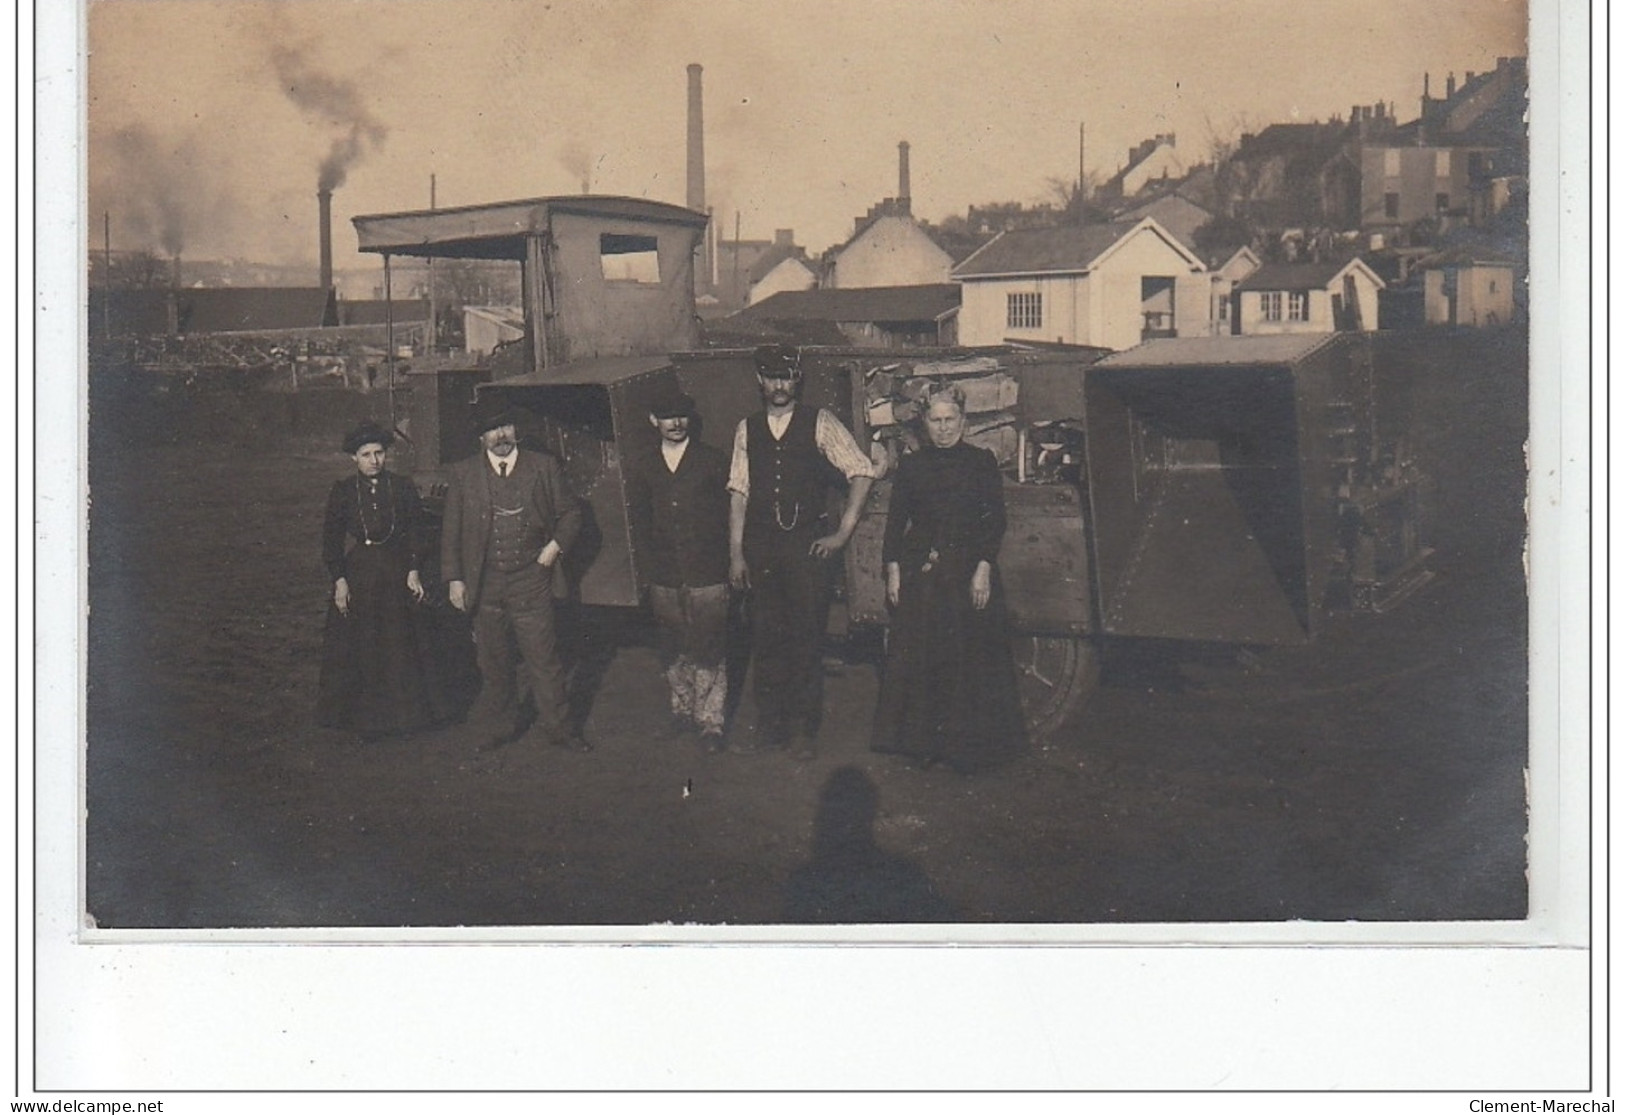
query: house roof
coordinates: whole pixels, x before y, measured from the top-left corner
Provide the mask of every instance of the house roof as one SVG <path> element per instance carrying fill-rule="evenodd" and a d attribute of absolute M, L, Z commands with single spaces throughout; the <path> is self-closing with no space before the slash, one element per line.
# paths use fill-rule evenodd
<path fill-rule="evenodd" d="M 185 288 L 176 292 L 178 329 L 183 333 L 258 332 L 288 329 L 313 329 L 328 324 L 326 317 L 330 292 L 318 287 L 252 288 Z"/>
<path fill-rule="evenodd" d="M 806 267 L 810 273 L 813 269 L 803 248 L 793 245 L 771 244 L 749 267 L 746 274 L 746 282 L 753 285 L 764 278 L 776 267 L 788 260 L 794 260 Z"/>
<path fill-rule="evenodd" d="M 1237 290 L 1252 291 L 1257 290 L 1280 291 L 1313 290 L 1326 289 L 1351 267 L 1357 267 L 1365 271 L 1380 284 L 1381 278 L 1359 258 L 1343 261 L 1295 263 L 1266 263 L 1236 285 Z"/>
<path fill-rule="evenodd" d="M 395 299 L 388 303 L 380 299 L 363 300 L 340 300 L 337 305 L 339 324 L 344 326 L 363 325 L 380 325 L 392 320 L 396 323 L 426 321 L 429 316 L 429 305 L 427 299 Z"/>
<path fill-rule="evenodd" d="M 1293 363 L 1336 339 L 1336 334 L 1266 334 L 1262 335 L 1234 335 L 1155 339 L 1105 357 L 1094 365 L 1098 368 L 1148 368 L 1197 365 L 1230 366 Z"/>
<path fill-rule="evenodd" d="M 733 316 L 748 321 L 913 322 L 934 321 L 959 307 L 960 287 L 954 283 L 868 288 L 831 288 L 779 292 Z"/>
<path fill-rule="evenodd" d="M 1152 218 L 1146 217 L 1136 221 L 1120 221 L 1093 225 L 1014 230 L 1003 233 L 966 259 L 953 273 L 956 279 L 1051 273 L 1081 273 L 1092 269 L 1117 245 L 1143 228 L 1159 236 L 1187 258 L 1194 267 L 1202 267 L 1201 261 L 1182 243 Z"/>
<path fill-rule="evenodd" d="M 1145 217 L 1152 217 L 1160 225 L 1176 236 L 1189 248 L 1195 251 L 1194 232 L 1213 218 L 1214 214 L 1210 211 L 1178 193 L 1170 192 L 1127 209 L 1118 215 L 1117 220 L 1136 221 Z"/>
<path fill-rule="evenodd" d="M 1478 249 L 1469 243 L 1446 248 L 1415 260 L 1413 267 L 1422 269 L 1444 267 L 1481 266 L 1511 268 L 1515 267 L 1515 263 L 1492 250 Z"/>
<path fill-rule="evenodd" d="M 1244 159 L 1311 153 L 1326 153 L 1340 143 L 1346 130 L 1344 125 L 1336 123 L 1300 123 L 1292 124 L 1279 123 L 1269 125 L 1257 134 L 1244 139 L 1236 153 L 1236 157 Z"/>

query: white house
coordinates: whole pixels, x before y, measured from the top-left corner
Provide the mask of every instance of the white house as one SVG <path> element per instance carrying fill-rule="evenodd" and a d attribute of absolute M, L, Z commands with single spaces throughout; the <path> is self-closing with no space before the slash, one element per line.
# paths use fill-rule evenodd
<path fill-rule="evenodd" d="M 747 305 L 754 305 L 776 294 L 788 291 L 804 291 L 813 289 L 817 284 L 817 274 L 801 256 L 787 254 L 775 261 L 757 278 L 752 281 L 746 295 Z"/>
<path fill-rule="evenodd" d="M 1480 326 L 1504 324 L 1512 320 L 1514 313 L 1514 267 L 1511 262 L 1489 258 L 1474 257 L 1471 253 L 1446 253 L 1422 262 L 1425 320 L 1429 325 Z"/>
<path fill-rule="evenodd" d="M 1210 272 L 1212 285 L 1211 312 L 1212 332 L 1219 336 L 1234 332 L 1234 316 L 1232 310 L 1235 303 L 1234 292 L 1237 285 L 1262 267 L 1262 262 L 1250 247 L 1242 246 Z"/>
<path fill-rule="evenodd" d="M 950 281 L 953 261 L 949 254 L 930 237 L 907 212 L 906 201 L 891 211 L 860 221 L 853 237 L 834 251 L 824 285 L 837 288 L 868 288 L 938 284 Z"/>
<path fill-rule="evenodd" d="M 1151 217 L 1134 222 L 1005 231 L 955 268 L 952 276 L 963 286 L 958 323 L 959 344 L 973 346 L 1025 341 L 1076 344 L 1124 350 L 1152 337 L 1204 335 L 1210 331 L 1211 284 L 1202 260 Z"/>
<path fill-rule="evenodd" d="M 1275 263 L 1265 264 L 1235 286 L 1238 318 L 1235 331 L 1244 334 L 1301 333 L 1331 332 L 1349 329 L 1372 330 L 1378 329 L 1378 292 L 1386 286 L 1382 279 L 1359 258 L 1345 262 Z"/>

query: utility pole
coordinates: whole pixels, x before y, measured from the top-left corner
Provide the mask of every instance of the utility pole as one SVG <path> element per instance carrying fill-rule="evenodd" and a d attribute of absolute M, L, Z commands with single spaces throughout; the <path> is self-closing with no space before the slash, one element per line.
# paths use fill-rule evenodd
<path fill-rule="evenodd" d="M 104 276 L 102 285 L 104 337 L 111 339 L 111 324 L 110 307 L 113 278 L 112 269 L 112 254 L 110 238 L 110 212 L 104 210 Z"/>
<path fill-rule="evenodd" d="M 431 255 L 427 261 L 428 320 L 426 329 L 425 344 L 428 355 L 432 358 L 437 348 L 438 334 L 438 309 L 435 276 L 435 259 Z M 436 174 L 430 173 L 430 211 L 436 210 Z"/>
<path fill-rule="evenodd" d="M 1085 198 L 1085 189 L 1086 175 L 1084 166 L 1085 160 L 1085 123 L 1080 120 L 1079 131 L 1078 169 L 1077 193 L 1080 221 L 1082 213 L 1082 205 Z"/>
<path fill-rule="evenodd" d="M 393 432 L 396 425 L 395 404 L 395 340 L 392 298 L 391 257 L 386 251 L 383 255 L 386 311 L 386 337 L 387 349 L 386 362 L 390 428 Z"/>

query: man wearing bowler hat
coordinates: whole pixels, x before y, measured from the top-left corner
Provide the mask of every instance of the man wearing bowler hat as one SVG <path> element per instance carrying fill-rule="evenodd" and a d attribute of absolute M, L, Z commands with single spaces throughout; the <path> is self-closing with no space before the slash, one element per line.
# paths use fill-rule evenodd
<path fill-rule="evenodd" d="M 730 471 L 730 579 L 736 588 L 750 591 L 753 686 L 759 729 L 768 748 L 791 748 L 799 759 L 813 759 L 822 712 L 822 643 L 831 582 L 831 562 L 846 545 L 855 530 L 877 470 L 844 425 L 825 409 L 797 404 L 803 378 L 797 349 L 769 344 L 756 349 L 754 358 L 764 409 L 741 421 L 736 429 Z M 825 512 L 832 473 L 844 475 L 849 490 L 840 522 L 831 530 Z"/>
<path fill-rule="evenodd" d="M 650 419 L 657 441 L 644 452 L 629 456 L 625 478 L 629 524 L 640 567 L 649 584 L 650 607 L 664 634 L 672 736 L 698 734 L 708 752 L 723 750 L 724 712 L 727 696 L 726 655 L 729 606 L 728 523 L 728 454 L 692 437 L 696 414 L 695 402 L 673 382 L 658 390 L 649 405 Z"/>
<path fill-rule="evenodd" d="M 536 717 L 523 742 L 586 751 L 592 748 L 569 724 L 563 671 L 557 655 L 554 600 L 567 594 L 561 558 L 575 542 L 584 522 L 580 504 L 567 488 L 559 462 L 548 453 L 518 446 L 518 415 L 489 396 L 482 396 L 474 409 L 481 451 L 451 467 L 444 511 L 441 562 L 452 606 L 471 615 L 482 687 L 469 719 L 487 747 L 501 746 L 518 733 L 515 646 L 531 681 Z"/>

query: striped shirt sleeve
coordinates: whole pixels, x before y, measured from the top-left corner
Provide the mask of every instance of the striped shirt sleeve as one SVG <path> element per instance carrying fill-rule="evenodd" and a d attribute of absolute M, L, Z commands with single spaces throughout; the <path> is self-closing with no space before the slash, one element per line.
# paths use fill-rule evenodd
<path fill-rule="evenodd" d="M 874 478 L 878 472 L 873 462 L 858 445 L 855 438 L 839 420 L 826 409 L 820 408 L 814 436 L 818 447 L 830 464 L 841 472 L 850 481 L 859 477 Z"/>
<path fill-rule="evenodd" d="M 749 471 L 747 447 L 746 420 L 741 420 L 737 426 L 733 444 L 727 487 L 732 492 L 748 497 L 749 491 Z"/>

